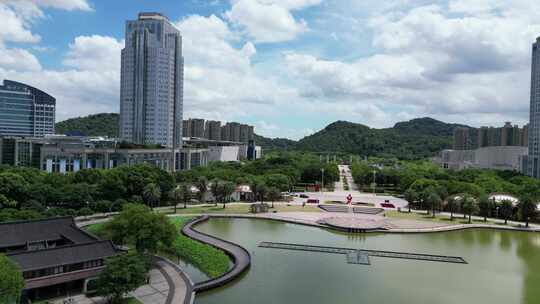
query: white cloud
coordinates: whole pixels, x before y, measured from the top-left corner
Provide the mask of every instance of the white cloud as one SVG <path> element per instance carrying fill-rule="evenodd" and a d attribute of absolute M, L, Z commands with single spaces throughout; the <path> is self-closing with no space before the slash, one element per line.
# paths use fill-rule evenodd
<path fill-rule="evenodd" d="M 28 24 L 26 20 L 19 15 L 12 9 L 10 9 L 7 5 L 0 2 L 0 20 L 2 20 L 2 26 L 0 32 L 0 45 L 2 41 L 21 42 L 28 42 L 32 43 L 37 42 L 41 39 L 39 36 L 32 33 L 28 28 Z"/>
<path fill-rule="evenodd" d="M 293 40 L 300 34 L 308 31 L 308 26 L 305 20 L 296 20 L 291 11 L 297 9 L 303 9 L 307 7 L 319 4 L 321 0 L 234 0 L 231 9 L 224 14 L 230 22 L 243 29 L 249 37 L 253 38 L 256 42 L 263 43 L 277 42 Z"/>
<path fill-rule="evenodd" d="M 120 71 L 120 56 L 121 50 L 124 46 L 124 41 L 119 41 L 111 37 L 96 35 L 90 36 L 80 36 L 75 38 L 74 42 L 69 45 L 69 50 L 63 63 L 68 66 L 83 70 L 101 70 Z"/>
<path fill-rule="evenodd" d="M 530 49 L 536 35 L 540 34 L 540 25 L 537 21 L 540 17 L 539 3 L 528 1 L 450 1 L 449 7 L 434 5 L 414 7 L 408 10 L 373 16 L 369 24 L 373 31 L 373 45 L 377 50 L 376 54 L 349 61 L 343 60 L 322 59 L 310 54 L 291 52 L 284 56 L 292 77 L 299 81 L 303 95 L 327 104 L 335 104 L 335 110 L 329 109 L 330 113 L 336 113 L 341 109 L 350 109 L 349 117 L 354 117 L 355 108 L 352 104 L 361 104 L 372 113 L 363 117 L 361 121 L 371 120 L 374 126 L 389 126 L 402 118 L 430 115 L 440 119 L 477 125 L 490 123 L 499 125 L 503 121 L 512 119 L 520 123 L 527 121 L 530 75 Z M 449 12 L 462 12 L 465 3 L 473 6 L 465 14 L 457 15 Z M 384 115 L 376 109 L 384 111 Z"/>
<path fill-rule="evenodd" d="M 220 120 L 240 120 L 255 113 L 261 113 L 281 99 L 294 94 L 268 77 L 258 75 L 252 63 L 252 58 L 257 52 L 254 44 L 248 41 L 239 47 L 234 46 L 240 41 L 238 34 L 231 30 L 225 21 L 216 16 L 212 15 L 208 17 L 196 16 L 190 16 L 175 23 L 181 31 L 183 38 L 183 49 L 185 60 L 185 80 L 184 105 L 185 117 L 201 117 Z"/>
<path fill-rule="evenodd" d="M 37 71 L 41 70 L 41 66 L 38 60 L 34 55 L 27 51 L 23 49 L 16 49 L 4 48 L 0 47 L 0 67 L 8 70 L 27 71 Z"/>
<path fill-rule="evenodd" d="M 52 7 L 54 8 L 68 10 L 68 11 L 75 10 L 90 11 L 92 9 L 87 0 L 26 0 L 33 3 L 37 6 Z M 20 1 L 26 1 L 24 0 L 17 0 Z"/>

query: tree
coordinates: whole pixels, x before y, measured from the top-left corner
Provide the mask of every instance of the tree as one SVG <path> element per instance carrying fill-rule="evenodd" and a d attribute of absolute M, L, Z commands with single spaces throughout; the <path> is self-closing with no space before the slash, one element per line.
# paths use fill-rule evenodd
<path fill-rule="evenodd" d="M 265 196 L 268 191 L 268 188 L 266 184 L 262 181 L 258 180 L 254 180 L 250 186 L 252 193 L 254 194 L 255 200 L 260 200 L 261 204 L 263 203 L 264 199 Z"/>
<path fill-rule="evenodd" d="M 154 183 L 149 183 L 144 187 L 143 192 L 143 198 L 146 204 L 152 208 L 152 209 L 156 206 L 154 205 L 159 205 L 159 203 L 161 195 L 161 191 L 159 187 L 159 186 Z"/>
<path fill-rule="evenodd" d="M 432 212 L 432 216 L 435 217 L 436 213 L 436 209 L 441 206 L 440 205 L 442 201 L 439 195 L 431 187 L 430 187 L 425 190 L 426 192 L 424 195 L 425 199 L 424 200 L 431 208 Z"/>
<path fill-rule="evenodd" d="M 499 208 L 499 212 L 500 216 L 502 216 L 505 221 L 504 224 L 506 225 L 509 218 L 512 216 L 513 212 L 513 205 L 512 201 L 508 200 L 502 200 Z"/>
<path fill-rule="evenodd" d="M 13 262 L 8 258 L 4 255 L 0 254 L 0 303 L 18 303 L 20 296 L 25 284 L 24 279 L 18 265 Z"/>
<path fill-rule="evenodd" d="M 229 201 L 230 197 L 234 192 L 236 188 L 234 183 L 230 182 L 221 182 L 219 186 L 220 197 L 222 198 L 223 207 L 225 210 L 226 203 Z"/>
<path fill-rule="evenodd" d="M 406 201 L 407 199 L 408 205 L 408 212 L 411 213 L 411 205 L 416 202 L 419 198 L 419 196 L 417 192 L 414 189 L 410 188 L 406 190 L 404 194 Z"/>
<path fill-rule="evenodd" d="M 191 199 L 191 188 L 189 184 L 185 183 L 181 183 L 177 185 L 177 186 L 173 191 L 172 195 L 174 202 L 174 212 L 176 215 L 177 209 L 177 205 L 183 202 L 185 210 L 187 207 L 187 201 Z"/>
<path fill-rule="evenodd" d="M 281 193 L 279 189 L 274 187 L 270 187 L 268 190 L 267 198 L 271 201 L 271 208 L 274 208 L 274 201 L 279 200 L 281 197 Z"/>
<path fill-rule="evenodd" d="M 110 303 L 121 303 L 124 296 L 127 293 L 134 290 L 145 283 L 148 270 L 148 264 L 142 255 L 133 252 L 131 252 L 108 258 L 105 263 L 105 268 L 100 274 L 97 281 L 97 291 L 99 295 L 108 297 Z"/>
<path fill-rule="evenodd" d="M 286 175 L 282 174 L 270 174 L 265 176 L 264 180 L 267 186 L 277 188 L 281 191 L 285 191 L 289 189 L 289 179 Z"/>
<path fill-rule="evenodd" d="M 132 244 L 139 253 L 154 253 L 158 251 L 159 246 L 170 246 L 174 240 L 176 235 L 176 230 L 174 226 L 165 215 L 152 212 L 149 207 L 139 204 L 126 204 L 120 214 L 105 224 L 105 228 L 115 243 L 120 244 Z"/>
<path fill-rule="evenodd" d="M 527 229 L 529 226 L 529 221 L 530 219 L 535 217 L 536 215 L 537 209 L 537 205 L 533 199 L 530 195 L 524 195 L 524 196 L 520 198 L 520 200 L 518 204 L 519 209 L 522 220 L 525 221 Z"/>
<path fill-rule="evenodd" d="M 478 205 L 480 213 L 484 218 L 484 222 L 487 222 L 487 218 L 489 215 L 493 207 L 493 202 L 489 199 L 487 195 L 483 195 L 479 197 Z"/>
<path fill-rule="evenodd" d="M 9 208 L 16 208 L 18 203 L 15 201 L 7 198 L 5 195 L 1 194 L 0 195 L 0 209 Z"/>
<path fill-rule="evenodd" d="M 199 191 L 197 194 L 197 197 L 200 203 L 204 203 L 204 201 L 206 194 L 208 191 L 208 181 L 206 177 L 202 176 L 201 176 L 199 177 L 198 177 L 195 183 L 195 185 Z"/>
<path fill-rule="evenodd" d="M 221 181 L 217 179 L 213 179 L 210 184 L 210 191 L 214 197 L 214 204 L 216 207 L 219 201 L 220 203 L 220 194 L 221 196 L 220 185 Z"/>
<path fill-rule="evenodd" d="M 456 196 L 452 196 L 447 199 L 447 207 L 450 212 L 450 220 L 453 221 L 454 219 L 454 213 L 456 208 L 458 204 L 458 200 L 459 200 Z"/>
<path fill-rule="evenodd" d="M 468 215 L 468 223 L 470 224 L 472 221 L 471 216 L 472 218 L 472 214 L 478 210 L 478 207 L 474 197 L 468 194 L 464 194 L 462 197 L 462 206 L 464 213 L 464 214 Z"/>

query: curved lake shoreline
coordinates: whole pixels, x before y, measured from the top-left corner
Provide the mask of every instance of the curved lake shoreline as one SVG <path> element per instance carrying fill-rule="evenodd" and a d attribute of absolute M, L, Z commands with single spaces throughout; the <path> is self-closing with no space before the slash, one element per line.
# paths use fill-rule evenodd
<path fill-rule="evenodd" d="M 219 217 L 198 225 L 197 230 L 238 244 L 246 248 L 252 256 L 252 268 L 238 280 L 221 288 L 196 295 L 195 303 L 237 303 L 247 300 L 241 296 L 249 292 L 258 294 L 257 303 L 327 303 L 331 302 L 348 303 L 357 303 L 361 300 L 380 303 L 416 303 L 427 302 L 448 304 L 462 302 L 531 304 L 540 297 L 536 287 L 540 282 L 540 234 L 524 233 L 512 231 L 477 229 L 429 234 L 348 234 L 302 225 L 247 219 L 235 219 Z M 351 265 L 346 263 L 341 256 L 257 248 L 259 241 L 293 242 L 317 245 L 350 247 L 383 250 L 400 250 L 410 252 L 463 256 L 470 265 L 442 265 L 435 263 L 374 258 L 370 266 Z M 506 291 L 503 295 L 495 296 L 501 289 Z"/>

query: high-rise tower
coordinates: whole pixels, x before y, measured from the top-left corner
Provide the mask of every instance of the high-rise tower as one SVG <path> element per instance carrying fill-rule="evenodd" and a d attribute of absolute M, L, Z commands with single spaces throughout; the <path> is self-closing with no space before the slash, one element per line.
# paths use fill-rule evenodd
<path fill-rule="evenodd" d="M 139 144 L 158 144 L 170 147 L 179 147 L 182 143 L 183 87 L 183 72 L 182 39 L 180 32 L 170 22 L 166 17 L 158 13 L 140 13 L 137 20 L 130 20 L 126 22 L 125 37 L 125 47 L 122 51 L 121 60 L 120 127 L 120 138 L 126 141 Z"/>
<path fill-rule="evenodd" d="M 540 48 L 540 37 L 538 37 L 532 48 L 532 58 L 530 104 L 530 122 L 528 128 L 528 134 L 529 138 L 528 145 L 529 149 L 528 154 L 527 173 L 528 175 L 536 178 L 540 178 L 540 169 L 539 165 L 540 153 L 539 149 L 540 133 Z"/>

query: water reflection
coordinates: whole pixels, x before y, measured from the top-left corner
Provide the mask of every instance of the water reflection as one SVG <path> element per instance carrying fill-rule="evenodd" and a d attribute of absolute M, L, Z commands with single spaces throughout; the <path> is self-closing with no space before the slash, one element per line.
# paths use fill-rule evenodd
<path fill-rule="evenodd" d="M 540 278 L 540 236 L 536 233 L 522 233 L 522 237 L 518 238 L 517 251 L 518 256 L 521 258 L 524 266 L 523 269 L 524 274 L 523 295 L 524 303 L 540 303 L 540 290 L 539 286 Z"/>
<path fill-rule="evenodd" d="M 250 270 L 230 288 L 225 288 L 209 293 L 204 293 L 196 298 L 196 304 L 269 303 L 308 303 L 312 304 L 335 303 L 343 304 L 374 303 L 394 304 L 423 303 L 452 304 L 456 303 L 525 304 L 538 304 L 540 297 L 540 263 L 540 236 L 536 234 L 487 230 L 471 230 L 426 234 L 347 234 L 305 226 L 266 221 L 243 219 L 213 219 L 198 228 L 202 231 L 241 244 L 252 253 L 253 263 Z M 373 259 L 371 266 L 348 265 L 343 256 L 337 255 L 260 248 L 256 246 L 261 241 L 268 241 L 319 245 L 326 246 L 373 249 L 459 256 L 463 257 L 470 263 L 465 265 L 393 259 Z"/>

